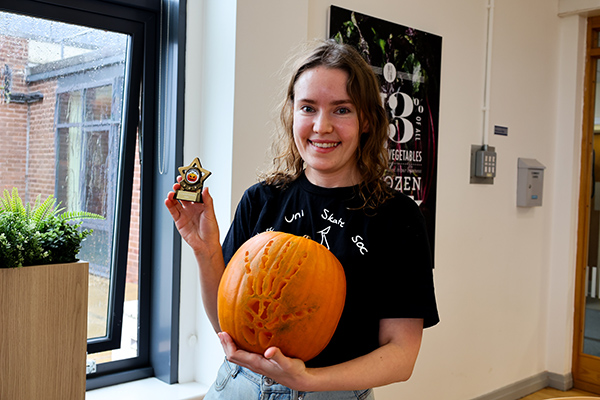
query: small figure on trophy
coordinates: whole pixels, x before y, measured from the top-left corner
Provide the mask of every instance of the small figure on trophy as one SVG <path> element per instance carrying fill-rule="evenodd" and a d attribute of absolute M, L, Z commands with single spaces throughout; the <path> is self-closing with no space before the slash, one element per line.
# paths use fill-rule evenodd
<path fill-rule="evenodd" d="M 203 168 L 198 157 L 197 156 L 189 166 L 183 166 L 179 168 L 179 172 L 182 178 L 180 182 L 181 188 L 175 192 L 174 199 L 195 202 L 202 202 L 202 198 L 201 194 L 204 182 L 211 174 L 211 172 Z"/>

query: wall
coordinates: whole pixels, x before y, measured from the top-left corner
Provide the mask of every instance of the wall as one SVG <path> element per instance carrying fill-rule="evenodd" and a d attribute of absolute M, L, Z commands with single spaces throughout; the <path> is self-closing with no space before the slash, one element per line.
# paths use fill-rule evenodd
<path fill-rule="evenodd" d="M 16 186 L 21 196 L 25 196 L 25 183 L 23 177 L 26 164 L 26 160 L 23 156 L 26 152 L 26 137 L 18 133 L 27 131 L 27 105 L 13 103 L 4 105 L 0 109 L 0 120 L 2 124 L 1 128 L 3 132 L 8 134 L 0 149 L 0 157 L 8 162 L 2 164 L 0 171 L 3 184 L 1 190 L 6 189 L 10 191 Z M 13 72 L 12 92 L 24 91 L 25 86 L 22 73 L 27 59 L 27 43 L 23 40 L 17 40 L 3 36 L 0 45 L 0 60 L 16 59 Z M 4 82 L 0 82 L 0 104 L 6 101 L 4 94 Z M 0 66 L 5 69 L 5 63 Z"/>
<path fill-rule="evenodd" d="M 377 400 L 405 398 L 460 400 L 476 398 L 526 381 L 547 382 L 538 378 L 548 371 L 569 383 L 573 314 L 573 296 L 581 115 L 584 18 L 575 14 L 559 18 L 559 1 L 537 0 L 504 0 L 495 2 L 491 78 L 490 125 L 508 126 L 508 137 L 491 135 L 488 142 L 498 151 L 498 173 L 493 185 L 469 185 L 470 145 L 482 143 L 482 114 L 486 44 L 487 0 L 372 0 L 338 0 L 336 5 L 443 36 L 439 143 L 439 161 L 435 280 L 442 323 L 426 331 L 413 377 L 408 382 L 377 389 Z M 203 28 L 189 24 L 186 101 L 186 154 L 199 154 L 205 166 L 215 174 L 206 182 L 217 200 L 217 212 L 222 231 L 226 231 L 230 216 L 245 188 L 255 182 L 255 169 L 264 166 L 278 91 L 278 70 L 292 47 L 305 39 L 325 36 L 329 2 L 321 0 L 236 2 L 188 1 L 190 19 L 207 23 Z M 179 379 L 210 383 L 222 358 L 198 301 L 194 258 L 184 249 L 183 271 L 187 274 L 182 311 L 188 321 L 182 325 L 182 365 Z M 526 209 L 516 208 L 517 158 L 535 158 L 546 166 L 543 207 Z M 205 49 L 215 45 L 215 39 L 228 55 L 220 59 Z M 229 15 L 225 26 L 216 27 L 215 18 Z M 220 121 L 220 129 L 210 122 Z"/>
<path fill-rule="evenodd" d="M 54 116 L 56 81 L 45 81 L 29 84 L 25 83 L 25 73 L 28 57 L 28 43 L 25 39 L 2 36 L 0 43 L 0 54 L 1 66 L 10 65 L 12 76 L 12 93 L 32 93 L 38 91 L 44 94 L 44 101 L 29 104 L 13 102 L 5 103 L 3 96 L 0 102 L 0 128 L 3 132 L 3 142 L 0 148 L 0 157 L 3 161 L 0 168 L 0 191 L 6 189 L 10 192 L 14 186 L 18 189 L 20 197 L 26 202 L 33 202 L 39 194 L 44 198 L 54 193 L 55 185 L 55 161 L 54 144 L 55 138 L 54 125 Z M 0 90 L 4 93 L 4 82 L 0 82 Z M 32 138 L 28 144 L 27 133 Z"/>

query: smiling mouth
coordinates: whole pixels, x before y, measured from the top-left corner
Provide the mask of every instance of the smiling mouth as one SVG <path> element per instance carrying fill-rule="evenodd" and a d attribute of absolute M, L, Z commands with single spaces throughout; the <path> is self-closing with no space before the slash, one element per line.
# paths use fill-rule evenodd
<path fill-rule="evenodd" d="M 336 147 L 341 143 L 337 142 L 314 142 L 309 140 L 309 143 L 314 146 L 320 148 L 324 148 L 324 149 Z"/>

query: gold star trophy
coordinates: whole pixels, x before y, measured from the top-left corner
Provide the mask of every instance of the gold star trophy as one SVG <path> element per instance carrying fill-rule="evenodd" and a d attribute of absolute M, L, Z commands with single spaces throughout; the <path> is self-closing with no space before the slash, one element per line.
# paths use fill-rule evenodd
<path fill-rule="evenodd" d="M 175 194 L 174 199 L 194 202 L 202 202 L 202 198 L 201 194 L 204 182 L 211 174 L 211 172 L 203 168 L 198 157 L 196 157 L 192 163 L 188 166 L 179 167 L 179 172 L 182 178 L 180 182 L 181 189 L 176 191 Z"/>

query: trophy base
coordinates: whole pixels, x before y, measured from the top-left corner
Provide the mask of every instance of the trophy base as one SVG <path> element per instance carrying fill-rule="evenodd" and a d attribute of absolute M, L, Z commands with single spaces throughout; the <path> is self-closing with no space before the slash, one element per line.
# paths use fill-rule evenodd
<path fill-rule="evenodd" d="M 200 203 L 202 203 L 202 200 L 201 191 L 197 192 L 190 192 L 182 190 L 177 190 L 174 195 L 174 199 L 193 202 Z"/>

